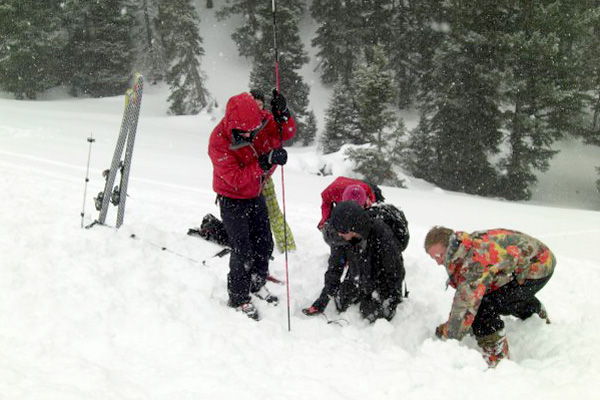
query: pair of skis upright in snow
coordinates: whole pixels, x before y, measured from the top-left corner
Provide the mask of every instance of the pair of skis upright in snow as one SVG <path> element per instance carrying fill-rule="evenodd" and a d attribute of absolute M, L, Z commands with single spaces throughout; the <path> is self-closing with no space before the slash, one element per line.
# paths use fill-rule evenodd
<path fill-rule="evenodd" d="M 115 149 L 110 168 L 102 173 L 106 180 L 104 188 L 94 200 L 96 208 L 100 213 L 98 219 L 88 226 L 88 228 L 96 224 L 104 225 L 107 217 L 109 202 L 118 207 L 116 226 L 118 228 L 122 225 L 124 217 L 130 168 L 141 104 L 143 89 L 143 76 L 137 72 L 133 81 L 133 87 L 125 92 L 125 108 L 120 130 Z M 118 171 L 121 173 L 119 185 L 113 187 Z"/>

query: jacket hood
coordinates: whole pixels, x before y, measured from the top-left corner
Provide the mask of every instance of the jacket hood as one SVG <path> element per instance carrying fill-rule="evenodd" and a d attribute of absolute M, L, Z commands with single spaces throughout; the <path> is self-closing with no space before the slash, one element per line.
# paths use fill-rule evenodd
<path fill-rule="evenodd" d="M 330 221 L 335 230 L 343 233 L 351 231 L 358 233 L 364 238 L 366 239 L 372 227 L 372 222 L 364 209 L 353 201 L 344 201 L 339 203 L 338 203 L 332 212 Z"/>
<path fill-rule="evenodd" d="M 264 117 L 263 114 L 256 101 L 249 93 L 242 93 L 230 98 L 226 106 L 225 115 L 225 126 L 227 133 L 231 133 L 234 128 L 242 131 L 251 131 L 259 127 L 263 121 Z"/>

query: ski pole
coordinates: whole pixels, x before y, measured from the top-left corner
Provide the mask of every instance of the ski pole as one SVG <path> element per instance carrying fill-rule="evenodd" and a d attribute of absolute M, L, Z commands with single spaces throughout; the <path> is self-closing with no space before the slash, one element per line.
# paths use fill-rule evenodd
<path fill-rule="evenodd" d="M 207 259 L 203 260 L 201 264 L 206 265 L 206 263 L 208 260 L 216 257 L 221 258 L 228 254 L 232 251 L 231 248 L 224 248 L 212 256 Z"/>
<path fill-rule="evenodd" d="M 275 0 L 272 0 L 272 6 L 273 28 L 274 45 L 275 57 L 275 71 L 276 87 L 279 92 L 280 86 L 279 74 L 278 57 L 277 34 L 276 11 Z"/>
<path fill-rule="evenodd" d="M 87 187 L 89 180 L 89 171 L 91 155 L 92 143 L 96 141 L 93 138 L 93 134 L 91 134 L 89 138 L 86 139 L 89 143 L 88 157 L 87 164 L 84 189 L 83 202 L 81 214 L 81 226 L 83 229 L 84 225 L 85 205 L 86 201 Z"/>
<path fill-rule="evenodd" d="M 286 213 L 285 190 L 284 169 L 281 165 L 282 191 L 282 209 L 284 233 L 285 266 L 286 276 L 285 280 L 286 284 L 287 300 L 288 331 L 291 331 L 290 300 L 289 276 L 288 261 L 287 230 Z M 277 92 L 279 92 L 280 88 L 279 68 L 278 61 L 277 30 L 276 9 L 275 0 L 272 0 L 273 31 L 275 59 L 275 75 Z M 279 123 L 280 146 L 283 147 L 282 136 L 282 127 Z"/>
<path fill-rule="evenodd" d="M 140 240 L 151 246 L 159 249 L 162 251 L 167 252 L 195 263 L 199 263 L 199 261 L 195 259 L 181 253 L 172 250 L 164 246 L 139 237 L 135 234 L 133 233 L 128 236 L 132 239 L 136 240 Z"/>

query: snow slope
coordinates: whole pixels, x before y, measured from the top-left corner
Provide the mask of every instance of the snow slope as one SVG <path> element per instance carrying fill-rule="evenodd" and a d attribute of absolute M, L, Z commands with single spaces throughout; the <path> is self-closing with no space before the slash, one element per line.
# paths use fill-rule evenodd
<path fill-rule="evenodd" d="M 0 400 L 49 400 L 282 399 L 480 399 L 521 398 L 540 399 L 593 399 L 600 388 L 600 344 L 598 340 L 600 265 L 597 256 L 600 237 L 600 212 L 514 203 L 445 192 L 417 180 L 410 181 L 411 190 L 383 187 L 387 199 L 404 210 L 410 223 L 411 241 L 405 255 L 409 295 L 392 322 L 364 323 L 355 307 L 339 316 L 331 306 L 325 311 L 332 324 L 323 317 L 305 317 L 300 310 L 315 299 L 321 288 L 329 250 L 315 227 L 320 217 L 320 192 L 338 175 L 351 174 L 341 155 L 319 156 L 312 148 L 292 148 L 285 172 L 286 214 L 299 249 L 289 255 L 291 331 L 288 331 L 286 301 L 275 307 L 258 302 L 264 320 L 257 323 L 226 307 L 226 279 L 228 258 L 213 258 L 219 247 L 186 235 L 188 228 L 199 224 L 204 213 L 218 214 L 211 186 L 211 165 L 206 153 L 208 137 L 223 111 L 186 117 L 165 116 L 165 87 L 150 87 L 144 94 L 132 167 L 124 226 L 118 230 L 108 227 L 80 228 L 88 150 L 87 138 L 94 134 L 84 221 L 87 225 L 97 216 L 92 199 L 102 188 L 101 171 L 109 166 L 122 114 L 123 97 L 81 100 L 55 95 L 38 102 L 0 100 Z M 443 342 L 432 337 L 435 327 L 446 319 L 453 293 L 445 288 L 446 273 L 427 256 L 421 247 L 426 231 L 436 223 L 463 230 L 503 227 L 518 229 L 539 237 L 551 247 L 559 261 L 554 277 L 540 295 L 554 323 L 546 326 L 537 316 L 525 321 L 506 318 L 512 360 L 502 362 L 495 370 L 488 370 L 473 339 Z M 242 72 L 227 79 L 225 67 L 211 77 L 228 88 L 214 95 L 223 99 L 247 88 Z M 285 256 L 276 252 L 270 271 L 281 278 L 285 275 Z M 334 176 L 319 176 L 314 173 L 326 162 L 333 166 Z M 285 300 L 285 287 L 270 284 L 270 289 Z M 277 192 L 282 193 L 281 174 L 275 173 Z M 108 222 L 113 223 L 117 209 L 110 207 Z M 207 63 L 220 56 L 210 52 Z"/>

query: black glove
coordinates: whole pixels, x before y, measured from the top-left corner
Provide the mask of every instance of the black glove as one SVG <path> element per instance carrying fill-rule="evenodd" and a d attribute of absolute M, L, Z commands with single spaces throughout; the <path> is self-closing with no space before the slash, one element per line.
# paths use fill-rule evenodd
<path fill-rule="evenodd" d="M 276 122 L 281 124 L 288 121 L 290 114 L 285 97 L 279 93 L 276 89 L 273 89 L 273 97 L 271 101 L 271 110 L 273 115 Z"/>
<path fill-rule="evenodd" d="M 347 246 L 348 244 L 343 238 L 339 236 L 337 231 L 333 227 L 328 220 L 323 226 L 322 232 L 324 240 L 330 247 L 334 247 Z"/>
<path fill-rule="evenodd" d="M 276 148 L 267 153 L 262 155 L 258 157 L 259 164 L 263 170 L 267 171 L 271 169 L 274 164 L 281 165 L 285 165 L 287 161 L 287 151 L 283 148 Z"/>

